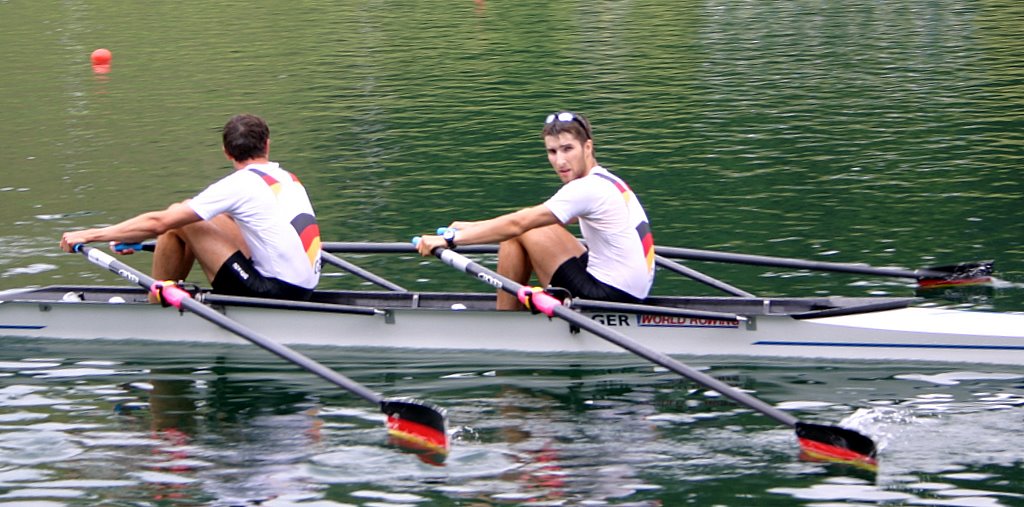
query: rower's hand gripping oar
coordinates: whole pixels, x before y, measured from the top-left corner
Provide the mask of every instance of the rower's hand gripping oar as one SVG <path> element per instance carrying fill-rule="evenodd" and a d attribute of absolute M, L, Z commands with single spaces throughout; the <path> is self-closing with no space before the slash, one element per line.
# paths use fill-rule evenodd
<path fill-rule="evenodd" d="M 437 248 L 433 253 L 446 264 L 495 287 L 516 296 L 531 311 L 543 313 L 549 317 L 557 317 L 665 368 L 719 393 L 744 406 L 762 413 L 780 423 L 794 428 L 802 451 L 809 457 L 822 460 L 847 463 L 872 470 L 876 468 L 876 446 L 871 439 L 855 431 L 841 427 L 806 423 L 800 421 L 792 415 L 710 376 L 632 340 L 624 335 L 578 313 L 564 306 L 561 301 L 539 288 L 526 287 L 478 264 L 468 258 L 449 249 Z M 419 238 L 415 237 L 412 242 L 418 243 Z"/>
<path fill-rule="evenodd" d="M 387 432 L 400 444 L 430 453 L 442 458 L 448 453 L 449 447 L 446 412 L 442 409 L 417 400 L 406 398 L 385 398 L 381 395 L 298 352 L 263 336 L 196 300 L 173 282 L 160 282 L 121 262 L 99 249 L 79 244 L 73 248 L 97 265 L 103 267 L 127 280 L 137 284 L 157 295 L 165 306 L 173 306 L 182 311 L 187 310 L 308 371 L 378 406 L 387 417 Z"/>

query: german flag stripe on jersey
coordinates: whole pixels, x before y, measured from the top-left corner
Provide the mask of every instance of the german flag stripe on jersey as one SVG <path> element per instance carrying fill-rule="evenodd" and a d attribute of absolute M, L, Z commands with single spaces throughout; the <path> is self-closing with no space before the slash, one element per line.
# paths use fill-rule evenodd
<path fill-rule="evenodd" d="M 291 220 L 291 224 L 299 236 L 303 247 L 311 265 L 315 266 L 321 247 L 321 241 L 319 228 L 314 216 L 307 213 L 301 213 Z M 278 196 L 282 187 L 280 182 L 268 174 L 251 167 L 247 169 L 261 177 L 268 185 L 276 196 Z M 295 175 L 286 171 L 292 181 L 300 185 L 302 184 Z"/>
<path fill-rule="evenodd" d="M 275 196 L 279 194 L 281 189 L 281 186 L 279 181 L 267 174 L 263 172 L 253 168 L 249 168 L 249 170 L 261 177 L 265 183 L 269 186 L 275 195 Z M 294 178 L 294 174 L 292 177 Z"/>
<path fill-rule="evenodd" d="M 655 255 L 653 235 L 651 228 L 648 222 L 644 221 L 639 224 L 636 228 L 641 240 L 647 264 L 648 271 L 652 271 L 655 261 Z"/>
<path fill-rule="evenodd" d="M 648 272 L 653 269 L 655 258 L 653 234 L 650 226 L 648 222 L 642 221 L 636 228 L 641 240 L 644 251 Z M 610 182 L 622 193 L 624 199 L 628 204 L 633 194 L 630 188 L 623 182 L 606 174 L 598 173 L 594 174 Z"/>
<path fill-rule="evenodd" d="M 624 200 L 629 201 L 632 194 L 631 189 L 625 183 L 610 176 L 605 174 L 599 173 L 595 173 L 596 176 L 603 178 L 615 185 L 618 190 L 622 193 Z"/>
<path fill-rule="evenodd" d="M 309 258 L 311 265 L 315 265 L 316 260 L 321 248 L 320 230 L 314 216 L 310 214 L 303 213 L 295 217 L 291 222 L 291 224 L 299 234 L 303 247 Z"/>

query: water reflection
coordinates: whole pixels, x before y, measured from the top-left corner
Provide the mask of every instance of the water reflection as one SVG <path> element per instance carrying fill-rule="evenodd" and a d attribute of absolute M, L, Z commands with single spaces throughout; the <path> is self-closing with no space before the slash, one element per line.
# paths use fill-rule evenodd
<path fill-rule="evenodd" d="M 719 363 L 705 365 L 709 373 L 812 421 L 827 421 L 863 431 L 881 444 L 880 475 L 866 477 L 849 468 L 799 461 L 792 431 L 750 411 L 722 402 L 708 391 L 624 356 L 551 357 L 493 354 L 452 358 L 441 352 L 411 355 L 373 351 L 313 351 L 318 359 L 382 390 L 428 399 L 448 408 L 453 422 L 453 452 L 442 467 L 427 464 L 387 444 L 380 412 L 250 347 L 212 346 L 208 350 L 54 342 L 50 348 L 28 340 L 12 340 L 0 359 L 0 396 L 8 410 L 0 414 L 1 484 L 13 498 L 44 498 L 82 505 L 111 497 L 222 505 L 260 501 L 278 505 L 324 500 L 353 503 L 419 498 L 444 505 L 469 500 L 495 504 L 524 502 L 565 505 L 593 502 L 641 505 L 670 504 L 684 497 L 724 505 L 745 505 L 752 498 L 790 497 L 803 502 L 968 501 L 970 505 L 1013 505 L 1020 476 L 1015 434 L 1005 432 L 1019 419 L 1024 403 L 1020 373 L 987 369 L 973 371 L 899 365 L 807 365 Z"/>

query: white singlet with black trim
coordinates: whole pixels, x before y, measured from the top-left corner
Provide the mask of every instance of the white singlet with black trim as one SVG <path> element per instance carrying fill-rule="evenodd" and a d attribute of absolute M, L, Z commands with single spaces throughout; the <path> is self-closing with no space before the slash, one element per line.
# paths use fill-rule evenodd
<path fill-rule="evenodd" d="M 264 164 L 252 164 L 227 176 L 212 184 L 187 203 L 204 221 L 226 212 L 238 225 L 250 250 L 255 268 L 264 276 L 276 278 L 300 287 L 311 289 L 318 283 L 321 268 L 319 231 L 316 226 L 314 213 L 306 191 L 293 175 L 272 162 Z M 295 223 L 304 220 L 307 225 L 305 235 Z"/>
<path fill-rule="evenodd" d="M 564 224 L 578 217 L 582 234 L 587 243 L 589 254 L 587 271 L 600 281 L 617 288 L 639 299 L 647 298 L 654 280 L 654 249 L 653 238 L 646 214 L 638 199 L 624 182 L 601 166 L 595 166 L 585 177 L 570 181 L 543 204 Z"/>

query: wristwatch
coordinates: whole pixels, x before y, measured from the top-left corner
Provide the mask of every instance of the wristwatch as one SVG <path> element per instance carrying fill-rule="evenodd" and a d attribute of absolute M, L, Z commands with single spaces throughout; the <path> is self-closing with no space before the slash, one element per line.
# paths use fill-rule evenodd
<path fill-rule="evenodd" d="M 447 228 L 444 232 L 442 236 L 445 240 L 449 249 L 454 250 L 456 249 L 456 245 L 454 239 L 456 230 L 451 228 Z"/>

